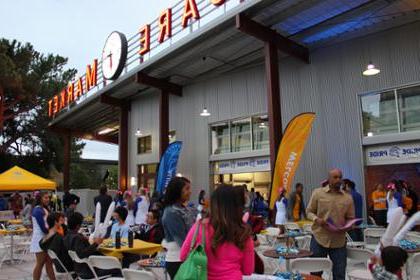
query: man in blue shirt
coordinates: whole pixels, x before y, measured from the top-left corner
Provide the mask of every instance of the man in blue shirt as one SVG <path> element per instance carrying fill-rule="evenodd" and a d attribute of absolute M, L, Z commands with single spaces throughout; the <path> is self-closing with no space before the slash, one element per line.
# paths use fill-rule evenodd
<path fill-rule="evenodd" d="M 346 191 L 352 196 L 354 205 L 355 213 L 355 218 L 359 218 L 362 219 L 363 217 L 363 199 L 361 194 L 356 190 L 354 182 L 348 179 L 344 179 L 344 186 Z M 355 241 L 363 241 L 363 235 L 361 229 L 354 229 L 349 232 L 350 237 Z M 360 221 L 356 223 L 356 225 L 360 225 L 363 221 Z"/>

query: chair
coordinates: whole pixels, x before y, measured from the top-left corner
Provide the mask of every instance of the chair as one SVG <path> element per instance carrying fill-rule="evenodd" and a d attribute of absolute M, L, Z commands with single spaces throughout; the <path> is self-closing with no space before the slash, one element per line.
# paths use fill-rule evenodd
<path fill-rule="evenodd" d="M 153 280 L 157 279 L 153 273 L 151 272 L 146 271 L 142 270 L 124 269 L 123 268 L 122 272 L 125 280 L 136 280 L 140 279 L 145 280 Z"/>
<path fill-rule="evenodd" d="M 312 224 L 304 224 L 303 226 L 303 230 L 306 232 L 312 232 Z"/>
<path fill-rule="evenodd" d="M 312 237 L 310 236 L 299 236 L 294 238 L 296 240 L 298 248 L 301 249 L 306 250 L 310 250 L 310 245 Z"/>
<path fill-rule="evenodd" d="M 386 229 L 384 228 L 368 228 L 364 230 L 364 241 L 366 245 L 375 245 L 379 243 L 380 239 L 383 235 L 384 234 Z"/>
<path fill-rule="evenodd" d="M 365 269 L 367 268 L 367 264 L 368 262 L 374 254 L 373 252 L 367 249 L 357 248 L 351 247 L 347 247 L 347 259 L 351 261 L 347 264 L 357 265 L 355 266 L 363 264 L 363 267 L 358 267 L 361 268 Z"/>
<path fill-rule="evenodd" d="M 68 253 L 71 259 L 75 262 L 79 264 L 84 264 L 88 265 L 89 268 L 94 276 L 95 277 L 96 277 L 96 274 L 94 270 L 91 266 L 88 259 L 80 259 L 76 253 L 77 252 L 73 251 L 69 250 Z M 78 275 L 78 278 L 81 280 L 95 280 L 99 278 L 84 278 L 83 278 Z M 111 276 L 112 275 L 108 275 L 106 276 L 102 276 L 98 279 L 105 279 Z"/>
<path fill-rule="evenodd" d="M 89 263 L 92 268 L 93 273 L 94 271 L 95 279 L 99 280 L 100 279 L 97 275 L 95 271 L 95 268 L 100 269 L 104 269 L 108 270 L 112 269 L 116 269 L 120 270 L 122 275 L 122 267 L 120 262 L 116 257 L 106 256 L 90 256 L 89 259 Z M 105 279 L 114 280 L 124 280 L 124 278 L 120 277 L 108 277 Z"/>
<path fill-rule="evenodd" d="M 65 272 L 59 272 L 56 267 L 55 262 L 53 266 L 54 270 L 54 273 L 58 278 L 65 277 L 65 279 L 73 279 L 72 276 L 75 272 L 73 271 L 69 272 L 67 269 L 55 253 L 54 251 L 50 250 L 47 251 L 49 256 L 52 260 L 56 260 L 59 264 L 60 266 Z"/>
<path fill-rule="evenodd" d="M 373 279 L 372 275 L 370 271 L 366 269 L 355 269 L 357 270 L 353 270 L 347 273 L 347 276 L 349 280 L 371 280 Z"/>
<path fill-rule="evenodd" d="M 420 253 L 415 253 L 411 258 L 409 268 L 408 279 L 414 280 L 415 279 L 420 279 Z"/>
<path fill-rule="evenodd" d="M 292 272 L 307 273 L 322 271 L 327 274 L 326 280 L 327 279 L 331 279 L 332 277 L 332 267 L 333 265 L 331 260 L 327 258 L 296 258 L 298 259 L 291 260 L 290 263 L 290 269 Z"/>
<path fill-rule="evenodd" d="M 289 222 L 291 223 L 286 223 L 285 226 L 286 229 L 289 230 L 299 230 L 301 229 L 299 225 L 296 223 L 295 223 Z"/>
<path fill-rule="evenodd" d="M 375 220 L 372 216 L 368 216 L 369 221 L 374 225 L 376 226 L 377 224 Z"/>
<path fill-rule="evenodd" d="M 353 241 L 351 237 L 348 233 L 346 233 L 347 247 L 348 247 L 364 248 L 365 247 L 365 243 L 363 242 Z"/>

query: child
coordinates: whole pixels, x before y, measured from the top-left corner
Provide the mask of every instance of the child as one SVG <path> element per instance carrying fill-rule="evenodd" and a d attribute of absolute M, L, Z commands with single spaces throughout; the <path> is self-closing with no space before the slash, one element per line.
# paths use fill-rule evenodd
<path fill-rule="evenodd" d="M 372 274 L 374 280 L 398 280 L 402 279 L 402 268 L 406 262 L 408 257 L 407 253 L 402 248 L 395 246 L 389 246 L 382 249 L 381 256 L 381 261 L 382 265 L 378 263 L 377 259 L 373 258 L 371 264 L 369 264 L 369 268 Z"/>
<path fill-rule="evenodd" d="M 120 207 L 115 208 L 113 216 L 115 220 L 114 224 L 112 225 L 111 234 L 111 238 L 115 239 L 116 234 L 119 230 L 120 232 L 120 237 L 125 239 L 128 238 L 129 227 L 125 222 L 126 219 L 128 214 L 128 210 L 124 207 L 122 206 L 118 206 Z"/>
<path fill-rule="evenodd" d="M 147 215 L 147 219 L 146 220 L 147 226 L 143 225 L 141 226 L 140 231 L 140 232 L 136 234 L 137 238 L 147 242 L 155 243 L 160 244 L 162 241 L 164 236 L 163 229 L 160 223 L 159 222 L 159 212 L 155 210 L 150 210 Z"/>

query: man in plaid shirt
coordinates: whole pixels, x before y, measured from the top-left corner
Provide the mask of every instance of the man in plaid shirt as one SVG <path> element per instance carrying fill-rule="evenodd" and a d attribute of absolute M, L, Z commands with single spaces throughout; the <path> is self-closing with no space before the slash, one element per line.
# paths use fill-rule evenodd
<path fill-rule="evenodd" d="M 372 263 L 368 265 L 373 277 L 373 279 L 378 280 L 402 280 L 402 268 L 406 262 L 408 257 L 407 253 L 403 249 L 399 247 L 394 246 L 390 246 L 382 249 L 381 256 L 382 265 L 379 264 L 376 257 L 372 258 Z"/>

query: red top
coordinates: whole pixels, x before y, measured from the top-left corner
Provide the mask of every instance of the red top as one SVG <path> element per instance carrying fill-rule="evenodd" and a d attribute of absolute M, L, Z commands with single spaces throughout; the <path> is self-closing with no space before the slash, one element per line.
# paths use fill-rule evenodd
<path fill-rule="evenodd" d="M 208 260 L 208 280 L 238 280 L 242 279 L 242 275 L 251 275 L 254 271 L 254 245 L 251 237 L 250 236 L 246 242 L 245 247 L 242 251 L 232 243 L 225 243 L 219 246 L 214 253 L 211 247 L 211 241 L 214 234 L 214 230 L 210 224 L 206 222 L 206 246 L 205 250 Z M 190 230 L 182 246 L 180 256 L 181 261 L 185 261 L 188 256 L 189 250 L 197 223 L 196 222 Z M 196 245 L 201 242 L 201 234 L 202 228 L 200 227 L 197 237 Z"/>

